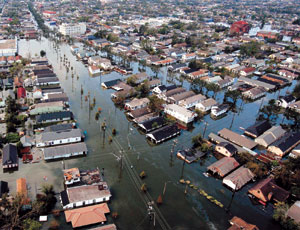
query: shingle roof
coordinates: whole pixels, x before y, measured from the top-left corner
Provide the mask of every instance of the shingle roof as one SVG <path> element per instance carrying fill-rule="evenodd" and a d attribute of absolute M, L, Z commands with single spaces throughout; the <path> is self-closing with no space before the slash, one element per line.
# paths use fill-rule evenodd
<path fill-rule="evenodd" d="M 249 169 L 242 166 L 227 176 L 223 179 L 223 183 L 227 184 L 226 183 L 226 181 L 231 181 L 234 185 L 235 183 L 236 187 L 235 190 L 239 190 L 241 188 L 247 183 L 254 178 L 254 174 Z"/>
<path fill-rule="evenodd" d="M 223 129 L 218 132 L 218 133 L 220 136 L 240 146 L 245 147 L 249 149 L 252 149 L 258 144 L 253 141 L 232 131 L 226 128 Z"/>
<path fill-rule="evenodd" d="M 153 138 L 158 142 L 159 142 L 170 137 L 171 136 L 176 134 L 180 132 L 179 128 L 175 125 L 169 125 L 164 127 L 163 127 L 159 129 L 148 134 L 146 135 L 149 137 Z"/>
<path fill-rule="evenodd" d="M 2 165 L 14 164 L 18 164 L 18 154 L 17 147 L 15 145 L 11 144 L 8 144 L 4 146 L 3 150 L 3 154 Z"/>
<path fill-rule="evenodd" d="M 207 167 L 208 170 L 218 174 L 222 177 L 224 176 L 239 166 L 239 163 L 232 157 L 225 157 L 219 160 Z"/>
<path fill-rule="evenodd" d="M 257 137 L 258 136 L 259 136 L 269 129 L 271 128 L 271 124 L 267 121 L 261 121 L 257 122 L 253 125 L 249 127 L 245 130 L 245 133 L 249 133 L 252 137 L 252 135 Z"/>
<path fill-rule="evenodd" d="M 57 132 L 49 132 L 43 133 L 37 136 L 37 142 L 46 142 L 58 140 L 69 138 L 74 138 L 83 136 L 80 129 L 71 129 L 73 130 L 69 130 Z"/>
<path fill-rule="evenodd" d="M 269 195 L 271 195 L 271 198 L 276 199 L 274 200 L 282 202 L 284 201 L 288 198 L 289 194 L 289 192 L 280 187 L 275 183 L 274 179 L 270 178 L 265 178 L 267 179 L 262 180 L 257 184 L 250 189 L 248 193 L 252 193 L 254 191 L 260 190 L 262 194 L 264 197 L 265 201 L 269 201 L 270 199 Z"/>
<path fill-rule="evenodd" d="M 36 116 L 36 121 L 39 123 L 44 122 L 48 120 L 60 119 L 69 118 L 71 119 L 72 117 L 72 112 L 68 111 L 61 111 L 59 112 L 47 113 L 39 115 Z"/>
<path fill-rule="evenodd" d="M 80 143 L 71 144 L 54 147 L 50 147 L 46 148 L 43 150 L 45 159 L 51 158 L 55 158 L 71 154 L 82 152 L 87 152 L 87 147 L 85 143 L 84 142 L 80 142 Z"/>
<path fill-rule="evenodd" d="M 69 130 L 73 128 L 73 125 L 70 123 L 66 123 L 68 124 L 60 124 L 48 126 L 44 129 L 44 132 L 62 131 Z"/>
<path fill-rule="evenodd" d="M 159 117 L 152 119 L 144 122 L 138 125 L 142 128 L 147 132 L 151 130 L 157 129 L 156 128 L 156 127 L 160 127 L 164 125 L 166 123 L 163 117 Z M 154 124 L 158 124 L 155 126 L 154 125 Z"/>
<path fill-rule="evenodd" d="M 272 146 L 274 146 L 278 148 L 283 152 L 285 152 L 291 148 L 293 146 L 298 143 L 299 143 L 300 139 L 300 132 L 294 132 L 296 133 L 291 132 L 289 133 L 287 133 L 278 140 L 273 143 Z"/>
<path fill-rule="evenodd" d="M 107 220 L 105 216 L 105 214 L 109 213 L 110 211 L 108 205 L 105 203 L 101 204 L 99 204 L 91 206 L 75 209 L 65 211 L 66 222 L 71 222 L 73 228 L 81 227 L 93 224 L 104 222 Z"/>

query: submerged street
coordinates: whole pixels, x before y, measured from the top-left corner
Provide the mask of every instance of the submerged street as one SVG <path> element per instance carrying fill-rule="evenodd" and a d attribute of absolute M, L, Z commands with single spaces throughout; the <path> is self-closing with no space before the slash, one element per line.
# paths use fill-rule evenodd
<path fill-rule="evenodd" d="M 24 57 L 33 57 L 42 50 L 46 50 L 46 55 L 60 81 L 62 87 L 69 97 L 70 109 L 73 113 L 79 128 L 86 132 L 86 141 L 89 151 L 87 156 L 83 157 L 51 162 L 41 162 L 34 165 L 21 165 L 20 170 L 12 174 L 4 175 L 6 180 L 12 184 L 19 177 L 26 177 L 28 182 L 31 186 L 30 192 L 32 196 L 36 194 L 42 183 L 48 183 L 53 184 L 56 192 L 60 192 L 63 188 L 62 176 L 63 162 L 66 168 L 78 167 L 82 169 L 91 169 L 97 167 L 103 171 L 105 179 L 110 187 L 112 195 L 109 205 L 112 213 L 117 212 L 119 216 L 114 222 L 121 229 L 159 229 L 159 222 L 168 229 L 226 229 L 229 225 L 228 220 L 236 214 L 263 229 L 280 229 L 280 226 L 272 221 L 272 214 L 270 205 L 265 209 L 261 206 L 253 205 L 247 195 L 247 191 L 254 183 L 249 184 L 235 194 L 229 213 L 225 211 L 231 200 L 232 192 L 223 186 L 221 180 L 211 177 L 207 178 L 203 175 L 207 166 L 217 160 L 210 154 L 196 163 L 183 165 L 183 161 L 176 158 L 177 150 L 192 146 L 192 137 L 203 132 L 206 121 L 208 123 L 204 137 L 212 132 L 216 133 L 222 128 L 228 128 L 232 125 L 232 130 L 242 134 L 242 128 L 246 128 L 254 123 L 258 114 L 259 107 L 270 99 L 279 97 L 277 92 L 268 95 L 263 99 L 242 105 L 240 112 L 234 116 L 232 112 L 228 113 L 226 117 L 216 121 L 212 120 L 208 115 L 204 117 L 205 122 L 201 121 L 194 122 L 194 128 L 189 131 L 182 131 L 172 153 L 173 139 L 156 146 L 149 145 L 145 137 L 127 119 L 122 109 L 116 108 L 109 95 L 114 91 L 101 88 L 101 82 L 125 77 L 115 72 L 96 77 L 91 77 L 86 67 L 71 53 L 69 44 L 59 44 L 58 49 L 54 49 L 55 43 L 43 37 L 41 41 L 31 40 L 19 40 L 20 54 Z M 162 204 L 159 209 L 155 228 L 149 220 L 147 209 L 147 203 L 152 200 L 156 201 L 158 196 L 163 193 L 165 186 L 165 191 Z M 178 182 L 182 178 L 190 180 L 193 185 L 204 190 L 224 205 L 223 209 L 212 203 L 191 188 L 187 188 L 187 194 L 184 193 L 186 187 Z M 146 183 L 149 193 L 140 193 L 140 180 L 139 175 L 142 171 L 146 172 L 146 176 L 141 183 Z M 167 82 L 167 67 L 162 67 L 158 75 L 165 85 Z M 72 71 L 67 72 L 60 58 L 65 56 L 69 62 L 74 74 L 72 79 Z M 89 95 L 91 101 L 95 98 L 96 102 L 93 110 L 89 111 L 89 103 L 84 98 Z M 278 92 L 285 96 L 286 90 L 292 91 L 295 81 L 292 86 L 287 87 Z M 99 120 L 95 121 L 95 113 L 99 107 L 102 111 Z M 138 63 L 131 63 L 134 73 L 138 72 Z M 217 101 L 222 101 L 223 93 L 219 92 L 217 96 Z M 106 121 L 107 128 L 104 132 L 100 125 Z M 146 72 L 151 76 L 156 75 L 147 67 Z M 111 134 L 114 127 L 117 131 L 117 136 Z M 277 120 L 278 124 L 283 120 L 281 114 Z M 183 86 L 188 88 L 190 83 L 184 82 Z M 114 140 L 109 144 L 109 136 Z M 83 90 L 83 95 L 81 95 L 81 86 Z M 69 229 L 67 225 L 62 229 Z"/>

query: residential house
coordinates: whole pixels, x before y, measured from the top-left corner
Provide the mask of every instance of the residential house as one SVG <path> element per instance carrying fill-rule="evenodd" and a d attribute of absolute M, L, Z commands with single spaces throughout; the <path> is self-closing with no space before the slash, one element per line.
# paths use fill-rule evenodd
<path fill-rule="evenodd" d="M 289 196 L 289 192 L 278 186 L 273 179 L 269 177 L 270 178 L 267 178 L 262 180 L 250 189 L 248 191 L 249 194 L 258 200 L 263 204 L 266 205 L 266 203 L 271 201 L 280 202 L 285 202 Z"/>
<path fill-rule="evenodd" d="M 11 169 L 18 168 L 19 164 L 18 153 L 17 147 L 15 145 L 11 144 L 6 144 L 3 148 L 2 165 L 4 170 L 5 169 Z"/>
<path fill-rule="evenodd" d="M 73 187 L 69 187 L 62 191 L 60 195 L 61 195 L 61 200 L 63 207 L 63 209 L 70 209 L 72 208 L 96 204 L 99 203 L 106 202 L 110 200 L 111 194 L 108 187 L 106 182 L 99 182 L 101 183 L 90 185 L 85 185 Z"/>
<path fill-rule="evenodd" d="M 251 100 L 255 100 L 259 98 L 264 97 L 266 94 L 266 89 L 260 86 L 259 87 L 255 87 L 250 89 L 243 92 L 242 91 L 242 96 Z"/>
<path fill-rule="evenodd" d="M 46 77 L 42 78 L 37 78 L 34 82 L 35 85 L 38 86 L 42 86 L 59 85 L 60 83 L 58 78 L 56 77 Z"/>
<path fill-rule="evenodd" d="M 143 98 L 139 99 L 135 98 L 129 102 L 125 103 L 125 109 L 128 110 L 134 110 L 139 109 L 145 107 L 147 107 L 150 101 L 148 98 Z"/>
<path fill-rule="evenodd" d="M 36 121 L 38 124 L 45 123 L 50 123 L 54 122 L 67 121 L 72 119 L 72 112 L 68 111 L 61 111 L 59 112 L 46 113 L 42 114 L 36 116 Z"/>
<path fill-rule="evenodd" d="M 226 128 L 224 128 L 218 132 L 219 136 L 220 136 L 227 140 L 240 146 L 251 150 L 252 149 L 258 144 L 253 141 L 232 131 Z"/>
<path fill-rule="evenodd" d="M 300 202 L 299 200 L 295 202 L 288 210 L 286 215 L 290 218 L 294 220 L 297 224 L 300 224 Z"/>
<path fill-rule="evenodd" d="M 147 133 L 157 129 L 163 127 L 166 123 L 165 119 L 162 117 L 157 117 L 143 122 L 142 123 L 138 123 L 138 125 L 143 131 Z"/>
<path fill-rule="evenodd" d="M 71 222 L 73 228 L 83 227 L 95 224 L 102 223 L 102 224 L 107 221 L 107 219 L 105 215 L 106 214 L 110 213 L 109 206 L 105 203 L 101 204 L 99 204 L 91 206 L 69 210 L 67 210 L 63 213 L 65 213 L 66 222 Z"/>
<path fill-rule="evenodd" d="M 259 86 L 264 88 L 268 91 L 274 90 L 276 87 L 276 85 L 261 81 L 262 80 L 257 80 L 249 78 L 244 77 L 240 77 L 239 80 L 240 81 L 244 82 L 252 86 L 256 86 L 259 87 Z"/>
<path fill-rule="evenodd" d="M 195 107 L 195 105 L 205 100 L 206 98 L 205 96 L 201 94 L 196 94 L 198 95 L 194 95 L 181 100 L 178 103 L 179 105 L 187 109 L 189 109 L 193 107 Z"/>
<path fill-rule="evenodd" d="M 81 178 L 80 172 L 78 168 L 70 168 L 72 169 L 67 169 L 63 170 L 65 184 L 68 185 L 74 185 L 72 184 L 77 183 L 81 181 L 80 176 Z"/>
<path fill-rule="evenodd" d="M 93 57 L 89 57 L 88 61 L 89 65 L 97 66 L 105 70 L 108 70 L 112 68 L 112 66 L 110 60 L 105 58 L 101 58 L 100 56 L 91 56 Z"/>
<path fill-rule="evenodd" d="M 179 104 L 179 101 L 183 100 L 187 98 L 195 95 L 196 94 L 192 91 L 187 91 L 185 92 L 179 93 L 172 96 L 167 99 L 168 102 L 170 103 Z"/>
<path fill-rule="evenodd" d="M 35 104 L 33 107 L 30 111 L 30 115 L 32 116 L 42 114 L 56 112 L 60 112 L 64 110 L 64 103 L 61 101 L 57 101 L 55 102 L 48 102 Z"/>
<path fill-rule="evenodd" d="M 79 52 L 79 47 L 75 45 L 72 45 L 70 48 L 72 52 L 76 54 L 77 53 Z"/>
<path fill-rule="evenodd" d="M 240 76 L 246 77 L 252 75 L 256 70 L 256 68 L 252 67 L 247 67 L 243 69 L 240 71 Z"/>
<path fill-rule="evenodd" d="M 194 118 L 197 117 L 197 114 L 188 110 L 185 108 L 175 104 L 170 104 L 165 106 L 164 111 L 167 114 L 173 117 L 182 122 L 187 124 L 193 122 Z"/>
<path fill-rule="evenodd" d="M 229 104 L 219 104 L 221 105 L 216 105 L 211 107 L 211 116 L 214 117 L 218 117 L 226 113 L 230 107 Z"/>
<path fill-rule="evenodd" d="M 117 84 L 121 82 L 121 80 L 119 79 L 114 79 L 116 80 L 112 80 L 104 82 L 101 83 L 101 86 L 107 89 L 112 88 L 112 87 L 117 85 Z"/>
<path fill-rule="evenodd" d="M 61 124 L 52 125 L 45 127 L 44 132 L 63 131 L 70 130 L 74 128 L 73 124 L 71 123 L 65 123 Z"/>
<path fill-rule="evenodd" d="M 154 88 L 161 85 L 161 80 L 159 79 L 154 79 L 149 81 L 148 80 L 147 84 L 149 87 L 150 88 Z"/>
<path fill-rule="evenodd" d="M 239 163 L 232 157 L 223 157 L 223 158 L 219 160 L 207 167 L 208 172 L 210 172 L 214 175 L 217 175 L 221 177 L 222 178 L 235 169 L 239 166 Z"/>
<path fill-rule="evenodd" d="M 224 79 L 222 79 L 216 82 L 215 84 L 219 86 L 219 87 L 223 89 L 224 88 L 225 88 L 233 84 L 234 83 L 234 79 L 230 77 L 224 77 Z"/>
<path fill-rule="evenodd" d="M 61 158 L 67 158 L 75 156 L 86 155 L 88 151 L 85 143 L 84 142 L 81 142 L 72 144 L 65 145 L 52 147 L 44 148 L 43 151 L 44 156 L 44 160 L 53 160 Z"/>
<path fill-rule="evenodd" d="M 80 129 L 71 129 L 73 130 L 69 130 L 60 132 L 50 132 L 42 133 L 36 136 L 36 146 L 39 147 L 44 147 L 57 145 L 73 143 L 80 142 L 82 139 L 82 134 Z"/>
<path fill-rule="evenodd" d="M 215 151 L 216 151 L 221 154 L 227 157 L 232 157 L 234 155 L 238 152 L 237 148 L 232 144 L 228 142 L 221 142 L 215 146 Z"/>
<path fill-rule="evenodd" d="M 206 77 L 208 76 L 209 72 L 207 69 L 199 69 L 197 70 L 192 69 L 184 71 L 187 76 L 188 77 L 193 80 L 194 79 Z"/>
<path fill-rule="evenodd" d="M 0 199 L 1 201 L 2 197 L 4 194 L 8 194 L 9 193 L 8 182 L 4 181 L 1 180 L 0 183 Z"/>
<path fill-rule="evenodd" d="M 146 133 L 146 137 L 152 141 L 153 143 L 158 144 L 169 139 L 174 137 L 180 134 L 180 129 L 175 125 L 167 125 L 169 126 L 165 126 L 147 134 Z"/>
<path fill-rule="evenodd" d="M 22 202 L 22 208 L 25 209 L 30 209 L 30 199 L 28 197 L 27 183 L 25 178 L 20 178 L 16 180 L 16 191 L 19 196 L 21 196 Z"/>
<path fill-rule="evenodd" d="M 171 90 L 169 90 L 158 95 L 158 97 L 164 100 L 165 101 L 167 101 L 169 97 L 171 97 L 177 94 L 178 94 L 182 93 L 186 91 L 186 89 L 181 87 L 177 87 L 179 88 L 175 88 Z"/>
<path fill-rule="evenodd" d="M 223 179 L 223 184 L 224 184 L 234 191 L 236 191 L 240 189 L 250 181 L 254 179 L 255 175 L 251 172 L 251 170 L 243 166 L 234 171 Z"/>
<path fill-rule="evenodd" d="M 245 130 L 244 134 L 253 138 L 256 138 L 261 135 L 272 127 L 269 121 L 265 120 L 266 121 L 259 121 L 255 123 L 255 124 L 251 126 L 246 129 Z"/>
<path fill-rule="evenodd" d="M 262 146 L 267 147 L 277 140 L 283 136 L 286 132 L 281 126 L 273 126 L 273 127 L 264 132 L 264 133 L 255 139 L 255 142 Z"/>
<path fill-rule="evenodd" d="M 300 101 L 297 101 L 293 103 L 288 106 L 288 108 L 297 112 L 300 113 Z"/>
<path fill-rule="evenodd" d="M 166 92 L 174 89 L 178 87 L 176 85 L 164 86 L 166 85 L 161 85 L 156 87 L 151 91 L 154 93 L 158 95 L 159 95 Z"/>
<path fill-rule="evenodd" d="M 273 144 L 268 147 L 268 151 L 276 155 L 277 156 L 282 157 L 288 153 L 295 147 L 300 143 L 300 132 L 289 132 L 284 135 L 279 139 L 273 143 Z"/>
<path fill-rule="evenodd" d="M 210 98 L 209 98 L 205 100 L 204 100 L 199 103 L 195 105 L 195 108 L 201 111 L 202 112 L 208 112 L 212 107 L 213 106 L 217 105 L 218 104 L 214 99 Z"/>
<path fill-rule="evenodd" d="M 101 72 L 101 70 L 99 66 L 92 65 L 91 64 L 88 68 L 90 74 L 94 75 L 102 73 Z"/>
<path fill-rule="evenodd" d="M 286 108 L 290 106 L 292 104 L 296 102 L 296 98 L 292 95 L 287 95 L 283 97 L 282 97 L 278 100 L 277 101 L 277 105 L 281 107 Z"/>
<path fill-rule="evenodd" d="M 259 228 L 255 225 L 247 223 L 247 222 L 240 218 L 236 216 L 235 216 L 229 221 L 232 226 L 226 230 L 236 230 L 240 229 L 245 230 L 259 230 Z"/>

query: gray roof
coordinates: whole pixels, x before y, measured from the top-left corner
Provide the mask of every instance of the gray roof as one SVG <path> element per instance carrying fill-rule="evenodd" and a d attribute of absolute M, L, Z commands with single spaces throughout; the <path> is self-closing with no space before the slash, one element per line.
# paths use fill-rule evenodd
<path fill-rule="evenodd" d="M 69 138 L 81 137 L 82 135 L 81 130 L 79 129 L 70 129 L 72 130 L 68 130 L 60 132 L 46 132 L 39 135 L 36 138 L 37 143 L 44 142 L 59 140 Z"/>
<path fill-rule="evenodd" d="M 254 175 L 249 169 L 242 166 L 227 176 L 223 179 L 223 183 L 227 184 L 227 181 L 231 181 L 232 183 L 236 185 L 235 191 L 241 188 L 247 183 L 254 178 Z"/>
<path fill-rule="evenodd" d="M 80 142 L 80 143 L 71 144 L 54 147 L 49 147 L 44 149 L 44 155 L 45 159 L 48 158 L 57 158 L 57 157 L 71 154 L 81 152 L 87 152 L 87 147 L 85 143 L 84 142 Z"/>

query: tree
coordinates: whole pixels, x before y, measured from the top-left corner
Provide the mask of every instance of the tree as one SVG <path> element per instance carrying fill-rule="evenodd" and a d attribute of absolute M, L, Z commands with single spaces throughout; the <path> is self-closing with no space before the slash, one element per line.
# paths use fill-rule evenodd
<path fill-rule="evenodd" d="M 275 122 L 278 116 L 278 114 L 276 114 L 280 111 L 280 107 L 277 105 L 275 100 L 273 99 L 271 99 L 268 103 L 268 104 L 264 106 L 262 107 L 264 108 L 260 109 L 260 113 L 259 120 L 266 119 L 270 121 L 274 121 Z"/>
<path fill-rule="evenodd" d="M 135 89 L 140 93 L 140 97 L 144 97 L 148 95 L 150 91 L 150 88 L 148 83 L 146 82 L 145 82 L 141 84 Z"/>
<path fill-rule="evenodd" d="M 203 138 L 201 134 L 201 133 L 197 134 L 196 136 L 192 137 L 192 142 L 194 146 L 195 147 L 196 147 L 200 146 L 203 140 Z"/>
<path fill-rule="evenodd" d="M 226 92 L 224 96 L 224 102 L 230 102 L 234 105 L 236 105 L 237 100 L 240 98 L 241 98 L 242 95 L 240 91 L 236 90 L 230 90 L 226 91 Z"/>
<path fill-rule="evenodd" d="M 251 57 L 255 56 L 260 52 L 260 48 L 261 46 L 259 42 L 252 41 L 250 42 L 245 44 L 240 47 L 240 53 L 242 56 L 246 56 Z"/>
<path fill-rule="evenodd" d="M 162 106 L 164 103 L 164 101 L 156 96 L 157 95 L 152 95 L 148 97 L 150 101 L 149 103 L 149 107 L 152 112 L 156 112 L 156 113 L 161 111 L 162 110 Z"/>
<path fill-rule="evenodd" d="M 29 219 L 24 220 L 23 225 L 24 229 L 29 230 L 39 230 L 41 227 L 42 226 L 40 222 L 39 224 L 39 222 L 32 219 L 27 218 Z"/>
<path fill-rule="evenodd" d="M 298 83 L 295 87 L 293 91 L 293 96 L 297 98 L 300 98 L 300 84 Z"/>
<path fill-rule="evenodd" d="M 54 207 L 57 200 L 55 196 L 55 191 L 54 193 L 53 185 L 48 184 L 44 184 L 42 187 L 42 193 L 40 197 L 38 199 L 38 203 L 39 201 L 42 205 L 41 212 L 42 214 L 46 214 L 50 212 Z"/>
<path fill-rule="evenodd" d="M 46 55 L 46 52 L 43 50 L 40 51 L 40 56 L 43 57 Z"/>
<path fill-rule="evenodd" d="M 279 202 L 275 204 L 275 207 L 273 215 L 273 219 L 281 224 L 282 228 L 288 230 L 299 230 L 300 228 L 299 224 L 298 224 L 292 219 L 287 216 L 287 212 L 289 208 L 288 204 L 287 204 L 283 202 Z"/>

